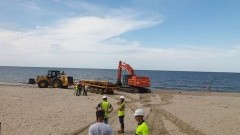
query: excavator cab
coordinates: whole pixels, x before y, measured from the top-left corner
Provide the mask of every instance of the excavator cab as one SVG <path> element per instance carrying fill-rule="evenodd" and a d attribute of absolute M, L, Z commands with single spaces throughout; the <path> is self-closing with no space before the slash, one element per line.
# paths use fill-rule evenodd
<path fill-rule="evenodd" d="M 128 80 L 130 77 L 130 75 L 123 75 L 123 78 L 122 85 L 128 85 Z"/>

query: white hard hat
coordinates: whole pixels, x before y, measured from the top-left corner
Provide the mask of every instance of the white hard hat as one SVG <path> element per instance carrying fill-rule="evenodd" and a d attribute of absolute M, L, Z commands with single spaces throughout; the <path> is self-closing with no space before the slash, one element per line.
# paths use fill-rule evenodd
<path fill-rule="evenodd" d="M 143 109 L 138 109 L 134 111 L 136 112 L 132 115 L 137 116 L 144 116 L 144 112 Z"/>
<path fill-rule="evenodd" d="M 103 98 L 107 98 L 107 96 L 105 94 L 102 98 L 105 99 Z"/>
<path fill-rule="evenodd" d="M 120 96 L 120 99 L 124 99 L 125 97 L 124 96 Z"/>

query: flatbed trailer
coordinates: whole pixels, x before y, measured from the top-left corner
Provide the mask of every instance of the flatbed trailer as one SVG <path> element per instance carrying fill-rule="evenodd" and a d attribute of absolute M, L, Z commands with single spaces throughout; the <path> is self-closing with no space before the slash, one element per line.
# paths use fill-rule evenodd
<path fill-rule="evenodd" d="M 107 81 L 91 80 L 81 80 L 80 83 L 84 86 L 88 86 L 88 91 L 93 93 L 100 94 L 114 94 L 115 89 L 116 90 L 119 90 L 119 87 L 115 84 Z"/>

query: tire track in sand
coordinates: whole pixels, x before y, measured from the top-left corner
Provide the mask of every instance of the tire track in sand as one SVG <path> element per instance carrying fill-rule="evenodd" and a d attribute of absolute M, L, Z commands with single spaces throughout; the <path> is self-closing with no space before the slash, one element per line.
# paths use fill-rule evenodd
<path fill-rule="evenodd" d="M 181 119 L 167 111 L 161 108 L 162 105 L 170 104 L 173 97 L 171 94 L 166 94 L 160 95 L 162 102 L 160 103 L 156 103 L 152 104 L 150 99 L 157 95 L 149 94 L 140 94 L 139 99 L 133 98 L 131 96 L 127 96 L 128 93 L 124 94 L 121 94 L 123 95 L 129 99 L 131 100 L 125 103 L 127 103 L 127 107 L 126 111 L 127 113 L 127 110 L 129 115 L 133 114 L 134 110 L 138 108 L 136 105 L 137 103 L 142 104 L 143 107 L 146 107 L 150 109 L 150 110 L 149 114 L 145 117 L 145 119 L 149 126 L 151 135 L 169 135 L 173 134 L 184 135 L 188 134 L 189 135 L 207 135 L 201 131 L 200 130 L 195 128 L 183 121 Z M 73 133 L 69 134 L 71 135 L 75 135 L 88 134 L 88 129 L 90 125 L 95 122 L 92 122 L 84 127 L 84 128 L 78 130 Z M 109 124 L 111 125 L 117 122 L 118 124 L 118 118 L 116 114 L 117 113 L 117 109 L 116 109 L 110 114 L 109 119 Z M 177 130 L 176 129 L 172 129 L 166 125 L 166 121 L 170 122 L 173 125 L 178 128 Z M 122 135 L 129 135 L 134 134 L 134 131 L 125 131 L 127 132 Z M 119 100 L 118 94 L 111 97 L 117 100 Z M 171 131 L 174 130 L 176 130 L 175 133 Z M 114 134 L 117 134 L 117 131 L 115 131 Z M 114 128 L 117 129 L 117 127 Z"/>
<path fill-rule="evenodd" d="M 139 99 L 135 99 L 131 97 L 126 95 L 127 94 L 121 94 L 123 95 L 127 98 L 131 100 L 126 102 L 127 103 L 127 107 L 126 112 L 130 111 L 129 112 L 129 114 L 133 114 L 133 110 L 137 108 L 134 104 L 137 102 L 139 102 Z M 87 135 L 88 133 L 88 128 L 89 128 L 91 124 L 95 123 L 95 121 L 93 121 L 82 128 L 74 131 L 73 132 L 64 134 L 65 135 Z M 118 110 L 116 109 L 114 109 L 109 115 L 109 124 L 112 125 L 114 124 L 112 123 L 118 123 L 118 116 L 116 115 Z M 133 133 L 133 131 L 130 131 L 126 130 L 126 132 L 122 135 L 132 135 Z M 114 95 L 109 98 L 111 98 L 115 99 L 117 102 L 119 99 L 118 95 Z M 117 134 L 117 131 L 114 131 L 114 134 Z M 126 126 L 127 128 L 127 123 Z M 114 128 L 117 129 L 119 128 Z"/>
<path fill-rule="evenodd" d="M 142 106 L 148 107 L 150 108 L 150 112 L 148 116 L 146 118 L 146 122 L 149 124 L 150 132 L 153 135 L 164 135 L 177 134 L 182 135 L 186 134 L 191 135 L 207 135 L 201 131 L 200 130 L 195 128 L 183 121 L 181 119 L 167 111 L 161 108 L 162 105 L 166 105 L 171 103 L 171 98 L 172 100 L 173 96 L 169 94 L 164 94 L 159 96 L 161 96 L 162 103 L 156 104 L 152 104 L 145 101 L 149 101 L 154 95 L 149 94 L 147 95 L 140 95 L 140 99 L 144 99 L 140 102 L 144 105 Z M 179 129 L 172 129 L 166 125 L 165 126 L 166 120 L 170 122 L 172 124 Z M 171 131 L 173 130 L 177 131 L 174 133 Z"/>

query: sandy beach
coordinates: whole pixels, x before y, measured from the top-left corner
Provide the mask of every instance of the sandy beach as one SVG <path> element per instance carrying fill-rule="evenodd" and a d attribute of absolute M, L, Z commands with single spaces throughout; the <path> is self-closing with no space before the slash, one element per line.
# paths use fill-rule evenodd
<path fill-rule="evenodd" d="M 134 94 L 119 92 L 115 92 L 115 95 L 109 95 L 108 101 L 112 104 L 115 110 L 110 114 L 109 123 L 113 128 L 114 134 L 118 134 L 119 125 L 116 107 L 118 107 L 117 103 L 120 95 L 124 95 L 126 98 L 126 109 L 125 124 L 126 130 L 124 135 L 133 135 L 137 124 L 133 115 L 134 110 L 138 108 L 143 108 L 146 114 L 145 119 L 148 124 L 149 124 L 152 135 L 238 135 L 240 131 L 240 93 L 227 93 L 205 92 L 175 91 L 170 91 L 163 90 L 149 94 Z M 1 124 L 0 135 L 87 135 L 89 126 L 96 121 L 95 112 L 95 108 L 98 103 L 101 102 L 102 95 L 88 93 L 88 96 L 74 96 L 74 92 L 72 88 L 66 89 L 55 89 L 51 88 L 41 89 L 36 86 L 26 85 L 6 85 L 0 84 L 0 120 Z"/>

